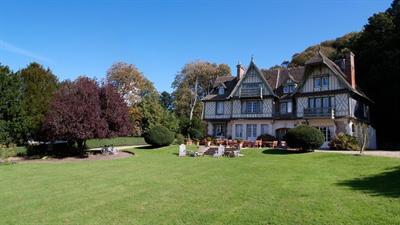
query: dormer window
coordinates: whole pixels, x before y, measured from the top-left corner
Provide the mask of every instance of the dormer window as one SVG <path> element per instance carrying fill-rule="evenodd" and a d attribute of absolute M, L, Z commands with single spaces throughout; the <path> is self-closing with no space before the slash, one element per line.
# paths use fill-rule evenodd
<path fill-rule="evenodd" d="M 225 91 L 225 90 L 223 86 L 220 86 L 218 89 L 218 93 L 219 95 L 223 95 Z"/>
<path fill-rule="evenodd" d="M 283 87 L 283 92 L 284 94 L 293 93 L 295 89 L 295 84 L 292 82 L 294 81 L 288 80 L 284 86 Z"/>
<path fill-rule="evenodd" d="M 329 88 L 329 76 L 323 76 L 319 77 L 315 77 L 314 80 L 314 91 L 321 91 L 328 90 Z"/>

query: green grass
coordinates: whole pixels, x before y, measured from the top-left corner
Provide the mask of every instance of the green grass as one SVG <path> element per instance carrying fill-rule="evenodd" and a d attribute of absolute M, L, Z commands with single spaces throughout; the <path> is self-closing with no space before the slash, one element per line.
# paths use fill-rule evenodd
<path fill-rule="evenodd" d="M 178 146 L 173 146 L 159 149 L 136 149 L 134 157 L 116 160 L 61 163 L 31 163 L 11 165 L 0 165 L 0 223 L 5 224 L 203 224 L 394 224 L 400 224 L 400 159 L 321 153 L 287 154 L 270 150 L 247 150 L 243 151 L 246 156 L 241 158 L 177 158 Z"/>
<path fill-rule="evenodd" d="M 123 146 L 134 145 L 145 145 L 146 143 L 143 137 L 115 137 L 117 138 L 103 139 L 93 139 L 86 141 L 86 144 L 88 148 L 93 148 L 102 147 L 105 145 Z"/>

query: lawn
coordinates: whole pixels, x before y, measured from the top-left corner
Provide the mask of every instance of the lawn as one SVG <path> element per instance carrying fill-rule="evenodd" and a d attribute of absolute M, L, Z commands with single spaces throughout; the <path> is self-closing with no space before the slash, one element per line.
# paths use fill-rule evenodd
<path fill-rule="evenodd" d="M 136 156 L 119 160 L 58 163 L 32 163 L 9 165 L 0 165 L 0 223 L 5 224 L 176 224 L 371 224 L 400 224 L 400 159 L 323 153 L 285 154 L 271 150 L 244 150 L 245 158 L 178 158 L 176 154 L 178 147 L 172 146 L 159 149 L 135 149 Z"/>
<path fill-rule="evenodd" d="M 93 148 L 102 147 L 106 145 L 122 146 L 141 145 L 146 145 L 146 142 L 145 142 L 143 137 L 114 137 L 116 138 L 102 139 L 91 139 L 86 141 L 86 144 L 87 148 Z"/>

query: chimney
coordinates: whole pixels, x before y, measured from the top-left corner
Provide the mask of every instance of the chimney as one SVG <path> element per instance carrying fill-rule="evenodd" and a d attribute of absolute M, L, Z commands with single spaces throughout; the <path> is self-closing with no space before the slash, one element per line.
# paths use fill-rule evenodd
<path fill-rule="evenodd" d="M 354 53 L 353 53 L 350 51 L 348 51 L 345 56 L 345 73 L 349 82 L 350 82 L 351 85 L 355 90 L 356 86 L 355 67 Z"/>
<path fill-rule="evenodd" d="M 245 71 L 241 64 L 239 62 L 236 67 L 237 69 L 237 78 L 240 79 L 242 78 L 245 72 Z"/>

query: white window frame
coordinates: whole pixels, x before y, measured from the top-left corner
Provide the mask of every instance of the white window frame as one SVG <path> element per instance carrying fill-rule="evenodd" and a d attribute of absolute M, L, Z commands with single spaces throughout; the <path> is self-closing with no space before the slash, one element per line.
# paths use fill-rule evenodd
<path fill-rule="evenodd" d="M 321 90 L 329 90 L 329 76 L 325 76 L 321 78 Z M 326 83 L 326 84 L 323 83 L 327 82 Z"/>
<path fill-rule="evenodd" d="M 225 88 L 222 86 L 221 85 L 218 89 L 218 93 L 219 95 L 223 95 L 225 92 Z"/>
<path fill-rule="evenodd" d="M 241 124 L 236 124 L 235 127 L 235 137 L 238 138 L 243 138 L 243 125 Z"/>
<path fill-rule="evenodd" d="M 217 101 L 216 104 L 216 114 L 219 115 L 223 115 L 224 113 L 224 102 L 220 101 Z"/>
<path fill-rule="evenodd" d="M 319 127 L 315 127 L 318 129 L 323 133 L 324 137 L 324 141 L 326 142 L 330 142 L 332 138 L 332 133 L 330 129 L 330 127 L 326 126 L 321 126 Z"/>

